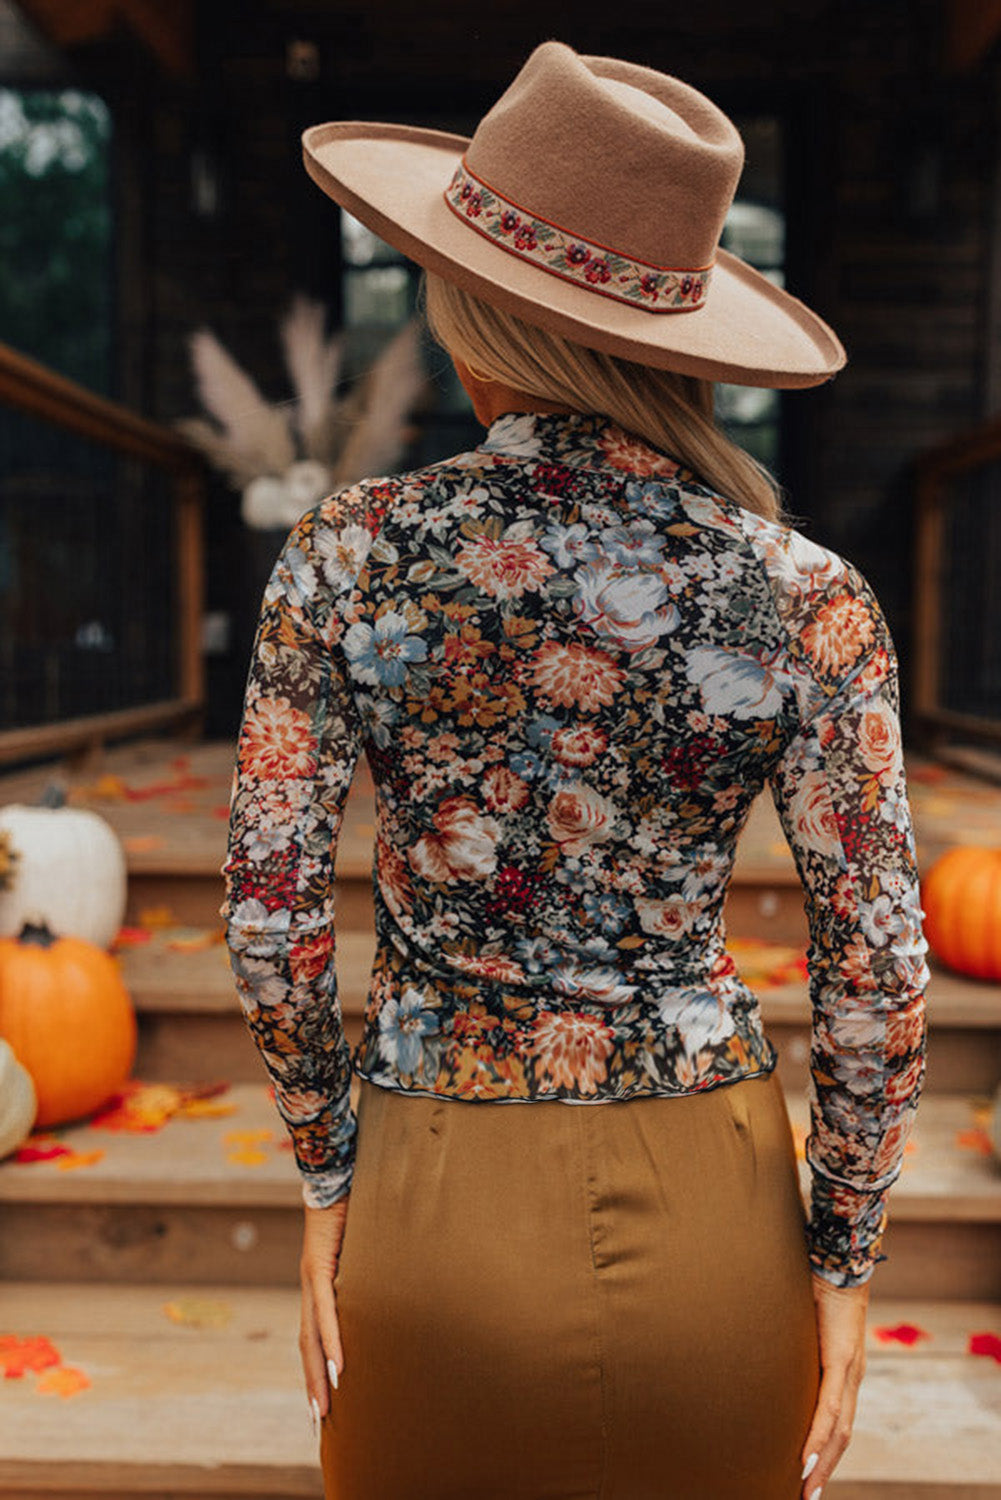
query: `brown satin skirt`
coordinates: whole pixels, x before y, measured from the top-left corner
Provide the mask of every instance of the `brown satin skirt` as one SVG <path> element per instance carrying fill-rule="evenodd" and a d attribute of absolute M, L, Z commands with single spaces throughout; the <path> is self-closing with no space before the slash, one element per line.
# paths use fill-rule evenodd
<path fill-rule="evenodd" d="M 798 1500 L 802 1490 L 800 1453 L 815 1410 L 820 1378 L 818 1340 L 793 1139 L 777 1072 L 690 1095 L 573 1105 L 550 1101 L 495 1104 L 398 1093 L 361 1081 L 356 1169 L 335 1287 L 345 1366 L 321 1430 L 320 1450 L 326 1500 Z"/>

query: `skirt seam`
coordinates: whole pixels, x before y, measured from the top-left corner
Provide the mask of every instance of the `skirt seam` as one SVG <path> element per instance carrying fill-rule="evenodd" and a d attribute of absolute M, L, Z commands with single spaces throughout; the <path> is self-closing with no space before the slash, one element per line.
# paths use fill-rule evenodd
<path fill-rule="evenodd" d="M 587 1126 L 583 1112 L 579 1116 L 580 1127 L 578 1134 L 582 1168 L 581 1176 L 587 1229 L 591 1284 L 595 1323 L 595 1341 L 598 1366 L 601 1409 L 601 1456 L 595 1500 L 603 1500 L 606 1488 L 609 1436 L 607 1397 L 607 1362 L 602 1333 L 602 1302 L 598 1279 L 598 1266 L 593 1231 L 594 1186 L 591 1159 L 585 1143 Z"/>

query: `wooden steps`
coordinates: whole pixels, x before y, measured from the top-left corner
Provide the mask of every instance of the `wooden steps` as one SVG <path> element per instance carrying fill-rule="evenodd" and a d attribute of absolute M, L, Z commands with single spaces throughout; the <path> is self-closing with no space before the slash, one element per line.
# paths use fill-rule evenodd
<path fill-rule="evenodd" d="M 65 1366 L 82 1371 L 91 1384 L 69 1398 L 39 1394 L 34 1373 L 5 1381 L 0 1409 L 0 1490 L 7 1500 L 20 1496 L 79 1497 L 99 1494 L 111 1500 L 177 1496 L 216 1500 L 254 1495 L 276 1500 L 323 1496 L 297 1346 L 299 1300 L 297 1288 L 235 1288 L 229 1282 L 200 1288 L 195 1295 L 227 1320 L 222 1327 L 173 1323 L 163 1309 L 193 1296 L 183 1281 L 162 1281 L 140 1286 L 85 1285 L 72 1282 L 8 1282 L 0 1291 L 0 1331 L 49 1338 Z M 826 1492 L 840 1500 L 890 1500 L 905 1495 L 922 1500 L 951 1496 L 1001 1497 L 1001 1402 L 1001 1370 L 993 1359 L 968 1352 L 971 1334 L 1001 1330 L 1001 1303 L 872 1300 L 867 1337 L 867 1373 L 860 1395 L 853 1440 Z M 910 1346 L 882 1340 L 876 1331 L 914 1324 L 929 1335 Z M 343 1380 L 350 1380 L 352 1351 L 346 1350 Z"/>
<path fill-rule="evenodd" d="M 118 950 L 121 967 L 140 1019 L 137 1078 L 187 1085 L 227 1081 L 231 1116 L 173 1119 L 159 1132 L 138 1136 L 81 1125 L 57 1133 L 74 1151 L 105 1153 L 91 1164 L 0 1162 L 0 1333 L 48 1336 L 92 1384 L 69 1399 L 37 1393 L 35 1376 L 0 1381 L 0 1493 L 4 1500 L 150 1500 L 231 1500 L 323 1496 L 296 1345 L 302 1216 L 300 1179 L 237 998 L 219 916 L 234 744 L 149 740 L 106 749 L 93 763 L 0 775 L 0 802 L 35 801 L 54 774 L 68 783 L 71 803 L 93 807 L 118 830 L 130 865 L 126 924 L 149 927 L 150 941 Z M 870 1306 L 868 1363 L 852 1442 L 824 1495 L 846 1500 L 1001 1500 L 1001 1364 L 967 1350 L 971 1332 L 1001 1333 L 1001 1166 L 978 1135 L 1001 1074 L 1001 987 L 974 984 L 931 965 L 927 1086 L 902 1172 L 890 1195 L 890 1221 Z M 802 889 L 767 791 L 756 802 L 743 832 L 726 908 L 727 931 L 799 947 L 807 941 Z M 335 867 L 339 988 L 349 1044 L 359 1039 L 373 951 L 371 870 L 375 790 L 363 758 L 348 800 Z M 921 869 L 953 842 L 1001 842 L 1001 792 L 974 777 L 906 756 Z M 805 982 L 759 990 L 766 1031 L 776 1045 L 793 1130 L 800 1147 L 806 1132 L 810 1005 Z M 188 1296 L 226 1302 L 233 1314 L 224 1328 L 172 1324 L 163 1305 Z M 933 1336 L 911 1347 L 878 1342 L 875 1329 L 899 1323 L 918 1324 Z M 800 1188 L 806 1199 L 810 1173 L 800 1158 Z"/>
<path fill-rule="evenodd" d="M 223 1327 L 172 1323 L 163 1306 L 193 1296 L 183 1280 L 128 1287 L 60 1282 L 9 1282 L 0 1289 L 0 1331 L 49 1338 L 66 1366 L 83 1371 L 91 1385 L 68 1398 L 37 1393 L 34 1373 L 4 1381 L 0 1406 L 0 1492 L 8 1500 L 18 1495 L 136 1497 L 196 1496 L 221 1500 L 254 1495 L 276 1500 L 322 1497 L 323 1490 L 298 1350 L 298 1292 L 281 1287 L 237 1288 L 228 1283 L 196 1292 L 230 1317 Z"/>
<path fill-rule="evenodd" d="M 175 1118 L 152 1134 L 120 1133 L 84 1124 L 59 1131 L 63 1143 L 81 1154 L 103 1150 L 102 1160 L 71 1170 L 61 1170 L 57 1161 L 0 1163 L 0 1278 L 145 1282 L 180 1275 L 189 1283 L 290 1284 L 298 1278 L 297 1244 L 301 1229 L 301 1188 L 285 1130 L 263 1084 L 236 1084 L 218 1100 L 235 1106 L 225 1118 Z M 984 1098 L 935 1094 L 924 1101 L 899 1180 L 891 1190 L 886 1262 L 878 1271 L 883 1295 L 1001 1299 L 1001 1165 L 977 1148 Z M 786 1095 L 795 1138 L 802 1143 L 809 1125 L 806 1095 Z M 810 1174 L 800 1159 L 801 1190 L 806 1201 Z M 962 1132 L 970 1132 L 967 1146 L 957 1143 Z"/>

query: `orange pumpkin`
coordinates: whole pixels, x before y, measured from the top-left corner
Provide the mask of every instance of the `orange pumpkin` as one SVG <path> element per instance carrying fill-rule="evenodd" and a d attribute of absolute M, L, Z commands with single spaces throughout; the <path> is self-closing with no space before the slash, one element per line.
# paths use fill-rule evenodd
<path fill-rule="evenodd" d="M 0 1031 L 33 1079 L 39 1103 L 35 1129 L 61 1124 L 90 1115 L 128 1079 L 135 1057 L 138 1033 L 134 1008 L 115 961 L 107 952 L 80 938 L 54 936 L 47 926 L 26 922 L 17 937 L 0 939 Z"/>
<path fill-rule="evenodd" d="M 957 972 L 987 981 L 1001 981 L 1001 849 L 976 846 L 958 846 L 948 851 L 933 864 L 922 882 L 921 901 L 925 914 L 923 928 L 931 950 L 943 963 Z"/>

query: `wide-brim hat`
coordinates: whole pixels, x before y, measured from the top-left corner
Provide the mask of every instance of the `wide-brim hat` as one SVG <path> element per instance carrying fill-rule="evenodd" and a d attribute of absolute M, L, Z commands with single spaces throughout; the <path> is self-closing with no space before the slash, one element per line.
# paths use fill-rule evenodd
<path fill-rule="evenodd" d="M 845 350 L 831 328 L 805 304 L 718 244 L 745 161 L 743 141 L 728 116 L 701 92 L 672 76 L 620 59 L 581 55 L 554 39 L 538 45 L 470 138 L 420 126 L 352 120 L 313 125 L 302 136 L 305 168 L 326 193 L 385 241 L 417 263 L 526 321 L 592 348 L 649 365 L 714 380 L 765 387 L 806 387 L 828 381 L 846 362 Z"/>

